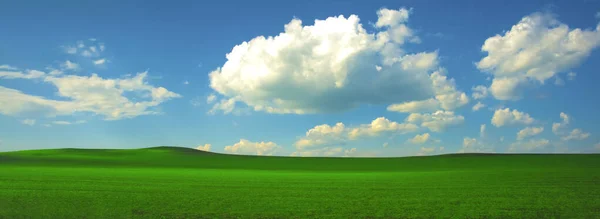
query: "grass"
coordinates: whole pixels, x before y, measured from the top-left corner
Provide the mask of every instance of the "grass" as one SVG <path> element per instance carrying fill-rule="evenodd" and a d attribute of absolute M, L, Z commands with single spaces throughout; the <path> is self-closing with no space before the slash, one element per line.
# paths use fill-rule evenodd
<path fill-rule="evenodd" d="M 447 155 L 424 157 L 390 158 L 296 158 L 223 155 L 183 148 L 158 147 L 146 149 L 122 150 L 66 149 L 24 151 L 0 153 L 0 218 L 402 218 L 600 218 L 600 154 L 499 155 Z"/>

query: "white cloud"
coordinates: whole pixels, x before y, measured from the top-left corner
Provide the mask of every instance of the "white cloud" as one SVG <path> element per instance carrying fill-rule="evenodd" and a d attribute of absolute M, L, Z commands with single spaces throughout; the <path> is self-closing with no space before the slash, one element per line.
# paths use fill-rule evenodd
<path fill-rule="evenodd" d="M 383 8 L 377 12 L 378 18 L 377 22 L 375 23 L 376 27 L 393 26 L 395 26 L 402 23 L 406 23 L 408 21 L 411 11 L 405 8 L 401 8 L 398 10 L 392 10 L 385 8 Z"/>
<path fill-rule="evenodd" d="M 98 59 L 92 62 L 96 65 L 102 65 L 106 63 L 108 61 L 104 58 L 100 59 Z"/>
<path fill-rule="evenodd" d="M 93 56 L 92 52 L 88 50 L 83 50 L 85 51 L 81 52 L 81 55 L 85 57 L 91 57 Z"/>
<path fill-rule="evenodd" d="M 218 111 L 222 111 L 226 114 L 233 112 L 236 102 L 236 98 L 231 98 L 227 99 L 221 99 L 219 102 L 215 103 L 211 109 L 208 113 L 210 114 L 214 114 Z M 212 96 L 210 96 L 207 98 L 207 102 L 209 102 L 209 98 Z M 211 100 L 211 102 L 213 101 L 215 100 Z"/>
<path fill-rule="evenodd" d="M 598 143 L 593 147 L 597 150 L 600 150 L 600 142 Z"/>
<path fill-rule="evenodd" d="M 56 75 L 54 76 L 38 73 L 44 82 L 54 85 L 58 90 L 56 94 L 64 100 L 54 100 L 43 97 L 26 94 L 21 91 L 0 86 L 0 114 L 13 116 L 30 113 L 35 113 L 47 116 L 68 115 L 78 112 L 85 112 L 104 116 L 106 120 L 114 120 L 126 118 L 132 118 L 140 115 L 159 114 L 152 109 L 168 99 L 181 97 L 180 95 L 172 92 L 162 87 L 154 87 L 146 83 L 147 72 L 143 72 L 138 74 L 134 77 L 115 79 L 104 79 L 95 74 L 88 76 L 64 75 Z M 132 101 L 124 95 L 132 95 L 138 99 L 151 99 L 142 101 Z"/>
<path fill-rule="evenodd" d="M 206 103 L 209 104 L 213 103 L 216 99 L 217 98 L 215 94 L 209 94 L 206 99 Z"/>
<path fill-rule="evenodd" d="M 528 152 L 534 150 L 543 148 L 549 145 L 549 140 L 545 139 L 531 139 L 527 141 L 518 141 L 511 144 L 508 150 L 510 152 Z"/>
<path fill-rule="evenodd" d="M 433 72 L 430 76 L 433 85 L 435 96 L 432 98 L 426 100 L 405 102 L 400 104 L 394 104 L 387 107 L 388 111 L 407 112 L 415 113 L 422 112 L 434 112 L 438 110 L 452 110 L 460 107 L 468 103 L 469 100 L 466 94 L 457 90 L 454 79 L 449 79 L 445 74 L 445 69 L 440 69 L 437 71 Z"/>
<path fill-rule="evenodd" d="M 464 137 L 463 139 L 463 143 L 462 148 L 457 152 L 460 153 L 475 153 L 487 152 L 491 151 L 483 146 L 483 145 L 478 139 L 474 138 Z"/>
<path fill-rule="evenodd" d="M 52 76 L 57 76 L 62 74 L 65 73 L 61 70 L 51 68 L 47 68 L 51 71 L 48 74 Z"/>
<path fill-rule="evenodd" d="M 356 140 L 362 137 L 375 137 L 386 133 L 391 134 L 403 134 L 417 131 L 418 129 L 417 125 L 406 123 L 400 123 L 391 121 L 384 117 L 375 118 L 370 124 L 363 124 L 352 127 L 346 127 L 341 121 L 332 126 L 326 124 L 318 125 L 307 131 L 305 135 L 296 141 L 293 145 L 300 151 L 319 146 L 330 146 L 344 142 L 348 140 Z"/>
<path fill-rule="evenodd" d="M 581 129 L 574 129 L 567 135 L 560 138 L 565 141 L 574 140 L 583 140 L 589 137 L 590 135 L 590 133 L 583 132 Z"/>
<path fill-rule="evenodd" d="M 81 41 L 76 42 L 76 44 L 72 45 L 63 46 L 65 52 L 73 55 L 77 54 L 84 57 L 89 58 L 96 57 L 100 56 L 103 51 L 105 50 L 105 46 L 103 42 L 101 42 L 96 39 L 97 40 L 88 40 L 87 42 Z M 93 62 L 95 63 L 100 60 L 97 60 Z"/>
<path fill-rule="evenodd" d="M 304 137 L 295 142 L 295 147 L 299 150 L 303 150 L 310 147 L 315 147 L 315 146 L 331 144 L 333 142 L 338 142 L 344 140 L 346 136 L 345 135 L 348 131 L 343 123 L 339 122 L 334 125 L 335 126 L 330 126 L 326 124 L 318 125 L 311 129 L 307 131 Z"/>
<path fill-rule="evenodd" d="M 190 84 L 189 81 L 187 81 L 187 80 L 182 83 L 185 85 L 189 85 Z"/>
<path fill-rule="evenodd" d="M 290 156 L 311 157 L 318 157 L 325 156 L 329 157 L 336 156 L 342 156 L 344 149 L 341 147 L 326 147 L 322 148 L 306 150 L 300 150 L 293 152 Z"/>
<path fill-rule="evenodd" d="M 9 79 L 36 79 L 44 77 L 46 74 L 43 72 L 36 70 L 27 70 L 27 74 L 20 71 L 4 71 L 0 70 L 0 78 Z"/>
<path fill-rule="evenodd" d="M 61 67 L 65 68 L 63 69 L 72 70 L 78 70 L 80 68 L 79 65 L 79 64 L 69 61 L 71 60 L 66 60 L 62 65 L 61 63 Z"/>
<path fill-rule="evenodd" d="M 0 65 L 0 70 L 18 70 L 18 68 L 8 65 L 4 64 L 5 65 Z"/>
<path fill-rule="evenodd" d="M 322 157 L 324 156 L 329 157 L 375 157 L 378 155 L 373 152 L 367 152 L 359 151 L 355 148 L 345 149 L 341 147 L 324 147 L 326 148 L 312 149 L 308 150 L 296 151 L 290 154 L 290 156 L 311 157 Z"/>
<path fill-rule="evenodd" d="M 560 117 L 562 121 L 558 123 L 553 123 L 552 127 L 552 131 L 555 135 L 560 136 L 561 136 L 561 140 L 565 141 L 574 140 L 582 140 L 588 138 L 590 135 L 590 133 L 583 132 L 581 129 L 574 129 L 570 132 L 565 131 L 570 124 L 571 118 L 567 113 L 561 112 Z"/>
<path fill-rule="evenodd" d="M 483 58 L 476 65 L 481 70 L 491 73 L 494 77 L 490 90 L 495 98 L 501 100 L 517 100 L 523 97 L 523 89 L 533 81 L 543 84 L 546 80 L 575 67 L 582 62 L 590 55 L 591 51 L 600 45 L 600 24 L 594 29 L 583 30 L 578 28 L 573 29 L 557 20 L 551 13 L 535 13 L 521 19 L 518 24 L 512 26 L 511 30 L 506 32 L 502 35 L 496 35 L 487 39 L 480 50 L 487 52 L 487 56 Z"/>
<path fill-rule="evenodd" d="M 510 108 L 503 108 L 505 109 L 500 109 L 496 110 L 492 118 L 491 122 L 494 126 L 499 127 L 505 126 L 506 125 L 523 124 L 528 125 L 533 123 L 534 119 L 528 114 L 514 109 L 511 112 Z"/>
<path fill-rule="evenodd" d="M 71 54 L 76 54 L 78 50 L 77 51 L 77 47 L 65 46 L 67 47 L 64 47 L 66 53 Z"/>
<path fill-rule="evenodd" d="M 24 121 L 23 119 L 21 123 L 27 125 L 31 126 L 35 125 L 36 121 L 35 119 L 25 119 Z"/>
<path fill-rule="evenodd" d="M 481 124 L 480 127 L 480 138 L 483 138 L 481 139 L 485 138 L 486 126 L 486 124 Z"/>
<path fill-rule="evenodd" d="M 210 151 L 211 149 L 211 144 L 207 144 L 203 145 L 200 145 L 196 147 L 197 150 L 206 151 Z"/>
<path fill-rule="evenodd" d="M 486 106 L 486 105 L 480 102 L 477 102 L 474 106 L 473 104 L 472 111 L 477 111 Z"/>
<path fill-rule="evenodd" d="M 408 112 L 412 113 L 417 112 L 434 112 L 438 110 L 440 104 L 438 103 L 440 102 L 435 99 L 431 98 L 430 99 L 418 101 L 414 101 L 406 102 L 399 104 L 394 104 L 387 107 L 388 112 L 389 111 L 402 112 Z"/>
<path fill-rule="evenodd" d="M 559 123 L 553 123 L 552 128 L 552 132 L 556 134 L 557 135 L 559 135 L 563 133 L 565 128 L 567 127 L 570 121 L 570 117 L 566 113 L 562 112 L 560 113 L 560 117 L 562 121 Z"/>
<path fill-rule="evenodd" d="M 568 80 L 574 80 L 577 74 L 574 72 L 569 72 L 567 75 Z"/>
<path fill-rule="evenodd" d="M 526 84 L 526 80 L 521 78 L 507 77 L 497 77 L 493 79 L 493 80 L 491 85 L 489 89 L 495 98 L 501 100 L 518 100 L 522 98 Z"/>
<path fill-rule="evenodd" d="M 407 9 L 379 11 L 379 26 L 375 33 L 369 33 L 363 28 L 357 15 L 332 17 L 322 20 L 316 20 L 313 26 L 303 26 L 302 21 L 295 19 L 285 25 L 284 32 L 274 36 L 261 36 L 235 46 L 226 56 L 227 60 L 225 64 L 210 73 L 210 87 L 221 95 L 226 101 L 216 102 L 217 106 L 224 103 L 235 108 L 235 102 L 241 102 L 256 111 L 264 111 L 268 113 L 286 113 L 301 114 L 344 111 L 365 104 L 389 104 L 425 100 L 435 96 L 444 109 L 457 107 L 469 99 L 460 92 L 447 92 L 443 94 L 437 94 L 430 72 L 439 69 L 437 51 L 425 53 L 406 54 L 400 46 L 406 42 L 418 42 L 411 30 L 402 22 L 406 21 L 401 14 L 408 14 Z M 213 111 L 232 112 L 232 107 L 215 106 Z"/>
<path fill-rule="evenodd" d="M 518 132 L 517 135 L 517 140 L 522 140 L 528 137 L 534 136 L 539 134 L 543 132 L 544 128 L 542 127 L 526 127 Z"/>
<path fill-rule="evenodd" d="M 422 144 L 429 140 L 430 136 L 430 134 L 428 133 L 423 133 L 425 134 L 417 135 L 411 139 L 409 141 L 414 144 Z"/>
<path fill-rule="evenodd" d="M 420 124 L 420 126 L 428 128 L 431 132 L 440 132 L 444 131 L 447 127 L 462 124 L 464 121 L 464 117 L 460 115 L 456 115 L 451 111 L 437 111 L 434 113 L 428 113 L 424 114 L 414 113 L 410 114 L 406 119 L 407 122 L 415 124 Z"/>
<path fill-rule="evenodd" d="M 422 156 L 431 154 L 435 152 L 436 150 L 436 148 L 434 147 L 421 147 L 419 152 L 417 154 L 418 156 Z"/>
<path fill-rule="evenodd" d="M 389 145 L 388 141 L 387 143 L 386 141 L 383 145 L 384 148 L 387 148 Z"/>
<path fill-rule="evenodd" d="M 282 148 L 273 142 L 252 142 L 246 139 L 242 139 L 236 144 L 229 146 L 225 146 L 224 151 L 235 154 L 261 155 L 272 155 Z"/>
<path fill-rule="evenodd" d="M 369 124 L 360 125 L 359 127 L 351 129 L 348 135 L 350 139 L 354 139 L 358 138 L 362 136 L 378 136 L 383 133 L 396 133 L 403 134 L 416 131 L 419 129 L 416 125 L 408 123 L 400 123 L 392 121 L 384 117 L 379 117 L 374 120 Z"/>
<path fill-rule="evenodd" d="M 84 120 L 78 120 L 74 122 L 64 121 L 53 121 L 52 124 L 59 125 L 65 125 L 82 124 L 88 122 Z"/>
<path fill-rule="evenodd" d="M 555 82 L 554 84 L 558 86 L 563 86 L 565 84 L 564 80 L 563 80 L 558 76 L 556 76 Z"/>
<path fill-rule="evenodd" d="M 481 99 L 485 99 L 488 95 L 488 88 L 482 85 L 478 85 L 478 86 L 472 88 L 472 97 L 477 100 Z"/>

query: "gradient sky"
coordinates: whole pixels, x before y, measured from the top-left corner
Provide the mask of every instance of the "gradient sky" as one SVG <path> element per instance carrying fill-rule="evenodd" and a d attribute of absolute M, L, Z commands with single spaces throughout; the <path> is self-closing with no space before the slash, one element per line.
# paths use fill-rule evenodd
<path fill-rule="evenodd" d="M 190 147 L 224 153 L 296 156 L 406 156 L 463 152 L 502 152 L 587 153 L 600 151 L 599 100 L 600 54 L 595 50 L 600 44 L 600 1 L 310 1 L 239 1 L 206 3 L 202 1 L 156 2 L 140 1 L 51 1 L 4 1 L 0 5 L 0 151 L 53 148 L 136 148 L 163 145 Z"/>

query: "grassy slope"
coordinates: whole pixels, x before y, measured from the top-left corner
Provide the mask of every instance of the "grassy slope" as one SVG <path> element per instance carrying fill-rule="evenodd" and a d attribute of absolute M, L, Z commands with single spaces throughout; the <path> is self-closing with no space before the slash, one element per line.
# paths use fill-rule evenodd
<path fill-rule="evenodd" d="M 547 218 L 551 217 L 574 218 L 597 218 L 600 213 L 600 155 L 447 155 L 426 157 L 392 158 L 303 158 L 236 156 L 202 152 L 191 149 L 161 147 L 149 149 L 125 150 L 96 150 L 66 149 L 27 151 L 0 153 L 0 218 L 127 218 L 131 217 L 148 218 L 164 217 L 171 218 L 280 218 L 284 217 L 307 218 L 321 217 L 332 218 L 378 217 L 383 218 Z"/>
<path fill-rule="evenodd" d="M 280 170 L 335 171 L 432 171 L 455 170 L 490 169 L 555 168 L 595 168 L 599 167 L 600 154 L 508 154 L 504 155 L 494 154 L 456 154 L 422 157 L 386 158 L 311 158 L 229 155 L 200 151 L 189 148 L 169 147 L 157 147 L 153 148 L 125 150 L 97 149 L 61 149 L 21 151 L 0 153 L 0 164 L 6 165 L 61 166 L 103 166 L 126 167 L 164 167 L 187 168 L 218 169 Z"/>

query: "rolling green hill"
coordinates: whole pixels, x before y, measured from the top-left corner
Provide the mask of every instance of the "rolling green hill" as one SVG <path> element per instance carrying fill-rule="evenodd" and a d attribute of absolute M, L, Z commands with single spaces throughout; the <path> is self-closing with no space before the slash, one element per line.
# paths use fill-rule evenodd
<path fill-rule="evenodd" d="M 600 154 L 458 154 L 451 154 L 432 156 L 389 158 L 352 158 L 340 157 L 336 158 L 256 156 L 221 154 L 180 147 L 154 147 L 141 149 L 57 149 L 21 151 L 0 153 L 0 164 L 5 165 L 84 166 L 146 167 L 200 168 L 205 169 L 238 169 L 261 170 L 295 170 L 318 171 L 433 171 L 456 170 L 497 169 L 574 168 L 599 168 Z"/>
<path fill-rule="evenodd" d="M 315 158 L 247 156 L 219 154 L 178 147 L 156 147 L 152 148 L 123 150 L 95 149 L 62 149 L 21 151 L 0 153 L 0 218 L 600 218 L 600 154 L 456 154 L 420 157 L 388 158 Z"/>

